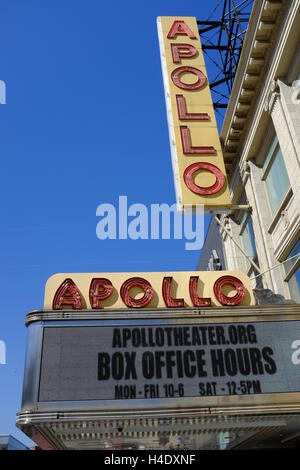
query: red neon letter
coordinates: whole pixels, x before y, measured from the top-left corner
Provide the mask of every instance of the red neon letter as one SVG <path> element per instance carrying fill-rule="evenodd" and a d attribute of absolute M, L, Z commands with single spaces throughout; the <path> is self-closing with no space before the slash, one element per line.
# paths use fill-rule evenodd
<path fill-rule="evenodd" d="M 102 308 L 101 305 L 100 300 L 103 300 L 109 298 L 113 290 L 113 286 L 112 284 L 108 279 L 104 278 L 94 278 L 91 282 L 89 293 L 89 297 L 91 306 L 94 309 L 98 309 Z"/>
<path fill-rule="evenodd" d="M 211 146 L 199 146 L 193 147 L 191 143 L 190 131 L 188 127 L 186 126 L 180 126 L 180 131 L 182 144 L 183 152 L 186 155 L 196 155 L 194 154 L 201 155 L 205 154 L 211 155 L 216 153 L 215 147 Z"/>
<path fill-rule="evenodd" d="M 153 289 L 150 283 L 146 280 L 138 277 L 134 277 L 127 280 L 123 283 L 120 290 L 120 294 L 122 299 L 126 306 L 134 308 L 142 308 L 147 306 L 151 301 L 153 297 Z M 144 296 L 139 299 L 135 299 L 130 296 L 130 289 L 134 287 L 140 287 L 144 292 Z"/>
<path fill-rule="evenodd" d="M 178 116 L 180 120 L 185 121 L 191 121 L 195 120 L 200 121 L 208 121 L 210 120 L 209 115 L 208 113 L 188 113 L 187 110 L 185 100 L 183 95 L 176 95 L 177 108 L 178 112 Z"/>
<path fill-rule="evenodd" d="M 167 36 L 168 39 L 174 39 L 175 36 L 180 35 L 186 35 L 191 39 L 197 39 L 193 32 L 190 29 L 185 23 L 184 21 L 174 21 L 174 22 Z"/>
<path fill-rule="evenodd" d="M 223 305 L 231 306 L 238 305 L 242 302 L 245 296 L 246 292 L 245 286 L 243 284 L 240 280 L 233 276 L 221 276 L 215 283 L 213 289 L 215 295 L 219 302 Z M 223 285 L 230 285 L 234 287 L 236 291 L 235 295 L 231 297 L 226 296 L 222 291 Z"/>
<path fill-rule="evenodd" d="M 172 72 L 171 77 L 172 80 L 175 85 L 180 88 L 186 90 L 194 90 L 202 88 L 205 84 L 206 82 L 206 78 L 204 74 L 198 69 L 194 67 L 187 66 L 183 66 L 177 68 Z M 197 80 L 195 83 L 191 84 L 187 84 L 182 82 L 181 79 L 181 75 L 185 74 L 186 73 L 190 73 L 197 76 Z"/>
<path fill-rule="evenodd" d="M 184 306 L 184 299 L 176 299 L 172 298 L 171 291 L 172 277 L 165 277 L 163 278 L 162 289 L 162 293 L 163 297 L 166 307 L 183 308 Z"/>
<path fill-rule="evenodd" d="M 173 63 L 181 63 L 181 59 L 185 59 L 192 58 L 196 56 L 198 52 L 196 48 L 192 45 L 188 44 L 171 44 L 171 49 L 173 61 Z"/>
<path fill-rule="evenodd" d="M 54 297 L 53 304 L 53 310 L 61 310 L 63 307 L 65 305 L 71 306 L 73 310 L 74 309 L 79 310 L 83 308 L 83 304 L 81 295 L 79 290 L 75 283 L 69 278 L 63 282 L 57 290 Z"/>
<path fill-rule="evenodd" d="M 219 168 L 209 163 L 203 162 L 199 162 L 193 164 L 186 168 L 183 175 L 186 186 L 193 192 L 197 194 L 206 196 L 218 193 L 223 187 L 225 182 L 225 177 Z M 211 173 L 216 177 L 216 181 L 212 186 L 206 187 L 200 187 L 194 182 L 193 177 L 196 172 L 201 170 L 205 170 Z"/>
<path fill-rule="evenodd" d="M 191 276 L 190 279 L 189 283 L 189 287 L 190 297 L 194 307 L 211 307 L 211 298 L 200 298 L 198 295 L 198 286 L 199 276 Z"/>

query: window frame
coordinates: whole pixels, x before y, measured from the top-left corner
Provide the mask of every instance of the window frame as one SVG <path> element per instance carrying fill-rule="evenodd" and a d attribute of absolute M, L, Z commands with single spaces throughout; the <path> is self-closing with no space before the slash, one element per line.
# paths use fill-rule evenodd
<path fill-rule="evenodd" d="M 273 229 L 276 224 L 279 217 L 282 211 L 288 203 L 293 195 L 293 193 L 289 177 L 281 148 L 276 133 L 274 133 L 269 143 L 269 147 L 265 154 L 264 158 L 262 162 L 261 167 L 262 174 L 261 179 L 265 184 L 265 192 L 266 192 L 269 209 L 272 219 L 269 229 L 269 233 Z M 289 186 L 279 205 L 274 213 L 270 202 L 270 198 L 269 193 L 267 187 L 267 182 L 266 180 L 270 172 L 272 166 L 277 155 L 280 150 L 289 183 Z M 266 158 L 270 158 L 265 168 L 263 168 Z M 272 152 L 270 156 L 268 155 L 269 151 Z"/>
<path fill-rule="evenodd" d="M 239 224 L 240 225 L 239 236 L 242 243 L 243 248 L 246 253 L 246 247 L 244 246 L 244 242 L 242 237 L 245 230 L 251 217 L 251 211 L 248 210 L 246 213 L 245 220 L 243 220 L 244 215 L 241 216 Z M 259 263 L 257 249 L 254 230 L 253 229 L 253 223 L 251 218 L 252 226 L 252 228 L 254 237 L 255 251 L 256 252 L 255 256 L 251 256 L 247 253 L 248 257 L 252 259 L 252 261 L 258 265 L 259 267 Z M 249 278 L 251 273 L 258 274 L 252 264 L 250 263 L 249 269 L 247 271 L 247 276 L 248 274 Z M 249 262 L 246 257 L 245 262 L 246 260 L 246 266 Z M 252 241 L 250 240 L 251 245 L 252 245 Z"/>
<path fill-rule="evenodd" d="M 291 296 L 292 296 L 290 288 L 288 284 L 289 282 L 296 272 L 300 267 L 300 254 L 299 257 L 295 262 L 289 269 L 287 272 L 284 265 L 285 274 L 284 281 L 285 282 L 286 282 Z M 300 233 L 299 232 L 297 238 L 294 237 L 293 243 L 289 246 L 292 247 L 288 250 L 285 261 L 284 259 L 283 261 L 283 265 L 285 262 L 290 256 L 293 250 L 298 243 L 300 238 Z M 300 253 L 300 252 L 299 252 L 294 255 L 295 256 Z"/>

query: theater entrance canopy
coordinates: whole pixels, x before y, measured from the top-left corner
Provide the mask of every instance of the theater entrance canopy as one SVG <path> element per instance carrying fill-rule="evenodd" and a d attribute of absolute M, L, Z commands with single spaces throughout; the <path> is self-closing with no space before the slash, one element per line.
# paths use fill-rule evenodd
<path fill-rule="evenodd" d="M 184 449 L 245 448 L 295 445 L 300 431 L 300 306 L 288 304 L 264 306 L 247 305 L 173 308 L 132 308 L 43 310 L 30 313 L 26 318 L 28 333 L 22 407 L 17 416 L 17 425 L 43 449 Z"/>

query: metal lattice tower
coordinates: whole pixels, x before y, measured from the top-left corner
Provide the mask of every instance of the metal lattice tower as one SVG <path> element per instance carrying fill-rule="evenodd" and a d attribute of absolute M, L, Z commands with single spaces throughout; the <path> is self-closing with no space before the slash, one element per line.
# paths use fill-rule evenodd
<path fill-rule="evenodd" d="M 206 21 L 201 20 L 197 21 L 199 31 L 201 39 L 203 52 L 214 65 L 214 72 L 216 74 L 213 80 L 210 80 L 210 87 L 216 111 L 220 108 L 226 108 L 228 103 L 244 40 L 253 4 L 253 0 L 246 0 L 238 3 L 232 0 L 220 0 Z M 210 19 L 214 16 L 220 18 L 217 20 Z"/>

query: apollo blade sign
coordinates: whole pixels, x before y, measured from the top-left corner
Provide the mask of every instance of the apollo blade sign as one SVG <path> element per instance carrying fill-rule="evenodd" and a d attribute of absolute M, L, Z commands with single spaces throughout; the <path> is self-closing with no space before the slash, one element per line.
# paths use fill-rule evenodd
<path fill-rule="evenodd" d="M 206 397 L 215 397 L 211 403 L 217 405 L 220 397 L 233 396 L 249 396 L 256 395 L 256 401 L 263 402 L 265 394 L 300 392 L 300 321 L 232 322 L 208 323 L 202 320 L 185 322 L 172 320 L 165 322 L 131 321 L 127 320 L 126 324 L 106 324 L 95 326 L 70 326 L 66 324 L 62 327 L 47 325 L 44 329 L 38 398 L 38 402 L 80 401 L 99 400 L 137 403 L 144 399 L 143 407 L 152 406 L 159 400 L 160 405 L 172 404 L 172 399 L 179 398 L 183 406 L 190 406 L 189 398 L 198 406 L 204 405 Z"/>
<path fill-rule="evenodd" d="M 129 273 L 67 273 L 55 274 L 48 279 L 46 286 L 44 308 L 48 310 L 60 310 L 67 308 L 75 310 L 98 309 L 138 309 L 149 308 L 154 310 L 158 308 L 176 309 L 190 307 L 208 307 L 219 306 L 230 307 L 255 305 L 255 300 L 252 290 L 250 278 L 244 273 L 237 271 L 213 271 L 197 272 L 151 272 Z"/>
<path fill-rule="evenodd" d="M 177 204 L 179 211 L 186 206 L 204 205 L 208 209 L 218 209 L 230 206 L 230 199 L 223 156 L 207 76 L 197 25 L 196 18 L 192 17 L 159 17 L 157 21 L 167 112 L 173 169 L 175 184 Z"/>

